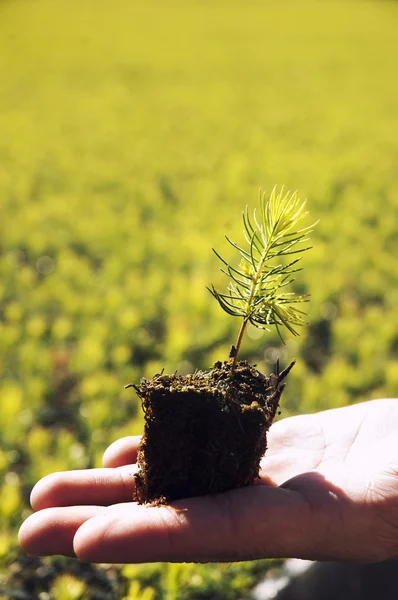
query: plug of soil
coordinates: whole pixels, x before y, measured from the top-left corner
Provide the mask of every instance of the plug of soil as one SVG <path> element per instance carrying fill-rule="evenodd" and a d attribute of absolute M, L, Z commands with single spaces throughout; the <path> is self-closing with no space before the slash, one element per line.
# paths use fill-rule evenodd
<path fill-rule="evenodd" d="M 211 494 L 250 485 L 259 477 L 260 461 L 267 448 L 267 432 L 276 414 L 280 398 L 285 385 L 283 381 L 295 362 L 280 373 L 278 363 L 276 373 L 266 377 L 245 361 L 238 362 L 231 373 L 231 361 L 217 362 L 210 371 L 198 371 L 187 376 L 157 374 L 151 380 L 143 379 L 139 386 L 134 386 L 141 401 L 145 416 L 145 427 L 138 455 L 138 472 L 135 476 L 136 483 L 135 500 L 141 503 L 167 503 L 175 499 Z"/>

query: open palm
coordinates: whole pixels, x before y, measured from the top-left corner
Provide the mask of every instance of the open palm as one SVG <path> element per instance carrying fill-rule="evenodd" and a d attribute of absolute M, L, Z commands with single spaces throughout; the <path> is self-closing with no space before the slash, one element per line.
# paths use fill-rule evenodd
<path fill-rule="evenodd" d="M 104 454 L 104 468 L 52 474 L 41 480 L 32 491 L 32 507 L 36 512 L 27 519 L 20 529 L 20 543 L 27 553 L 37 555 L 59 554 L 74 555 L 85 561 L 115 563 L 165 561 L 229 561 L 273 557 L 296 557 L 323 560 L 371 562 L 398 557 L 398 399 L 373 401 L 314 414 L 283 419 L 272 426 L 268 435 L 268 450 L 261 463 L 261 477 L 255 485 L 219 494 L 175 501 L 170 506 L 152 507 L 132 503 L 136 455 L 139 437 L 124 438 L 112 444 Z"/>

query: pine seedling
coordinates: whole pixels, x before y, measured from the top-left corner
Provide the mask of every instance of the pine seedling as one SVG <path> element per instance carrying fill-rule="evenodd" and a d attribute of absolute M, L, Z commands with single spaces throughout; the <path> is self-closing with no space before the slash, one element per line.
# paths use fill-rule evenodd
<path fill-rule="evenodd" d="M 293 275 L 302 269 L 298 265 L 302 258 L 301 254 L 312 247 L 304 245 L 315 224 L 302 227 L 302 222 L 309 212 L 305 210 L 306 202 L 300 200 L 297 192 L 285 192 L 283 187 L 278 191 L 274 186 L 268 200 L 263 192 L 260 197 L 260 212 L 255 210 L 251 219 L 247 205 L 243 214 L 244 234 L 248 246 L 244 249 L 226 236 L 227 241 L 239 252 L 241 259 L 237 268 L 230 265 L 217 251 L 212 249 L 223 264 L 221 271 L 230 278 L 226 293 L 220 293 L 214 287 L 208 288 L 223 309 L 230 315 L 240 317 L 242 321 L 236 344 L 232 347 L 231 356 L 232 360 L 231 371 L 234 372 L 244 334 L 249 323 L 258 328 L 268 330 L 274 324 L 282 341 L 282 330 L 285 326 L 294 336 L 298 335 L 297 328 L 305 324 L 305 312 L 298 306 L 309 301 L 309 294 L 299 295 L 292 291 L 286 291 L 287 287 L 295 281 Z"/>

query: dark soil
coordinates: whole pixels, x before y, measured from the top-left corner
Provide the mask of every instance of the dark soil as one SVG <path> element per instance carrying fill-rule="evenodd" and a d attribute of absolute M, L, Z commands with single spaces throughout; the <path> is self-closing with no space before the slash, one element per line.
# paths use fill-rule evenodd
<path fill-rule="evenodd" d="M 259 477 L 259 465 L 267 446 L 266 434 L 275 416 L 284 386 L 282 382 L 295 362 L 279 374 L 279 364 L 275 373 L 267 377 L 245 361 L 239 362 L 231 375 L 231 361 L 222 363 L 218 361 L 210 371 L 198 371 L 187 376 L 157 374 L 151 380 L 143 379 L 139 386 L 134 386 L 141 400 L 145 416 L 145 428 L 138 455 L 139 470 L 136 476 L 136 500 L 140 503 L 165 503 L 177 499 L 215 493 L 250 485 Z"/>

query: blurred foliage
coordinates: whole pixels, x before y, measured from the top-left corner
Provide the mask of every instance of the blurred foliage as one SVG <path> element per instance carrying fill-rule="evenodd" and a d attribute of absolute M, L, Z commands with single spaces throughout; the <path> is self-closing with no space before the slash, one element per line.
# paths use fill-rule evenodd
<path fill-rule="evenodd" d="M 63 600 L 64 598 L 82 600 L 208 600 L 219 598 L 223 600 L 238 600 L 243 594 L 247 596 L 256 583 L 270 571 L 271 562 L 267 560 L 224 564 L 179 564 L 175 563 L 115 566 L 105 565 L 92 565 L 69 558 L 59 557 L 39 559 L 25 556 L 21 553 L 13 553 L 13 562 L 9 564 L 7 574 L 4 570 L 0 576 L 0 599 L 2 595 L 10 600 L 30 600 L 35 597 L 44 600 Z M 273 575 L 280 566 L 282 561 L 273 561 Z"/>
<path fill-rule="evenodd" d="M 28 514 L 29 492 L 39 477 L 56 470 L 100 465 L 103 449 L 121 435 L 141 433 L 143 419 L 135 397 L 122 385 L 161 370 L 186 372 L 226 358 L 237 333 L 235 321 L 223 313 L 205 289 L 211 280 L 217 287 L 224 284 L 211 248 L 216 244 L 227 260 L 233 256 L 219 246 L 225 232 L 240 243 L 242 208 L 255 205 L 259 186 L 269 191 L 276 182 L 298 190 L 319 223 L 313 241 L 316 247 L 306 256 L 297 293 L 312 293 L 307 327 L 299 340 L 289 339 L 283 348 L 276 335 L 250 330 L 241 354 L 267 372 L 280 356 L 282 363 L 298 358 L 283 400 L 283 415 L 328 408 L 375 397 L 398 395 L 398 182 L 396 168 L 398 157 L 397 3 L 385 2 L 272 2 L 267 0 L 199 2 L 192 0 L 98 3 L 93 0 L 1 0 L 0 5 L 0 469 L 0 553 L 5 569 L 12 563 L 18 525 Z M 131 567 L 132 588 L 112 588 L 113 597 L 137 595 L 170 598 L 236 598 L 255 580 L 255 563 L 223 569 L 213 566 L 165 567 L 161 565 Z M 50 594 L 49 559 L 34 562 L 37 583 Z M 68 587 L 80 588 L 65 576 L 51 582 L 60 599 Z"/>

